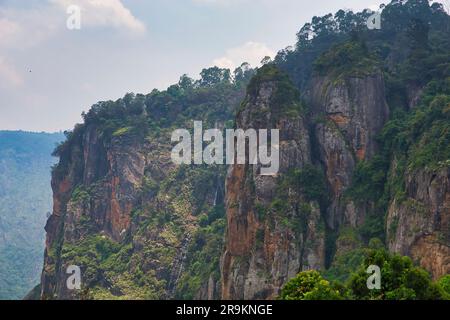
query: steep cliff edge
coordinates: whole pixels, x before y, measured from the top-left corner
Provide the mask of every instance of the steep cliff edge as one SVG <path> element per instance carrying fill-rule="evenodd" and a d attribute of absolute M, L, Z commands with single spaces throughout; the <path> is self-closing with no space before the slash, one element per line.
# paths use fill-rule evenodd
<path fill-rule="evenodd" d="M 219 259 L 222 248 L 224 214 L 223 209 L 225 169 L 218 167 L 175 165 L 171 159 L 171 133 L 175 128 L 192 128 L 191 116 L 204 121 L 204 127 L 224 126 L 242 97 L 244 83 L 231 83 L 229 79 L 196 87 L 191 83 L 184 87 L 177 85 L 164 92 L 155 91 L 146 96 L 129 94 L 115 102 L 103 102 L 96 105 L 84 117 L 84 124 L 78 125 L 68 135 L 67 141 L 56 149 L 55 153 L 60 156 L 60 163 L 53 169 L 52 184 L 54 196 L 54 208 L 46 226 L 47 236 L 44 267 L 41 282 L 41 298 L 46 299 L 126 299 L 217 298 L 219 294 Z M 81 290 L 72 290 L 66 286 L 67 270 L 72 264 L 81 268 Z M 215 69 L 211 72 L 223 72 Z"/>
<path fill-rule="evenodd" d="M 47 224 L 47 245 L 42 281 L 42 299 L 265 299 L 276 298 L 287 281 L 301 271 L 318 270 L 330 280 L 346 281 L 358 269 L 360 280 L 364 277 L 362 253 L 369 248 L 384 248 L 408 256 L 431 273 L 419 271 L 412 263 L 405 269 L 436 279 L 449 273 L 450 239 L 449 231 L 450 87 L 450 19 L 441 6 L 418 0 L 394 2 L 386 7 L 382 30 L 367 30 L 365 22 L 370 12 L 342 12 L 316 19 L 301 29 L 295 50 L 282 50 L 277 57 L 254 72 L 245 68 L 236 71 L 232 81 L 229 70 L 210 68 L 202 73 L 202 79 L 197 81 L 183 77 L 178 84 L 163 92 L 155 91 L 146 96 L 130 94 L 115 102 L 103 102 L 96 105 L 56 151 L 61 163 L 53 170 L 54 210 Z M 186 128 L 191 132 L 193 120 L 203 120 L 204 128 L 279 129 L 280 168 L 277 174 L 261 175 L 261 164 L 212 165 L 174 165 L 170 158 L 170 136 L 174 129 Z M 68 265 L 79 265 L 82 271 L 82 291 L 68 290 L 65 282 Z M 392 288 L 401 299 L 405 288 Z M 392 258 L 394 264 L 404 258 L 397 256 Z"/>
<path fill-rule="evenodd" d="M 385 242 L 389 250 L 412 257 L 416 263 L 427 269 L 435 280 L 448 273 L 449 254 L 448 219 L 448 118 L 449 70 L 437 66 L 449 64 L 449 56 L 440 51 L 449 44 L 438 37 L 447 30 L 436 31 L 428 41 L 428 29 L 408 11 L 409 25 L 395 30 L 396 21 L 391 19 L 392 28 L 371 39 L 353 36 L 328 49 L 314 43 L 320 39 L 299 38 L 297 50 L 281 52 L 274 65 L 280 66 L 300 88 L 304 109 L 299 127 L 296 117 L 291 114 L 286 121 L 275 122 L 271 113 L 283 107 L 275 97 L 280 86 L 280 77 L 267 66 L 261 68 L 249 88 L 246 99 L 236 121 L 238 128 L 261 128 L 261 124 L 279 128 L 280 133 L 296 143 L 285 141 L 281 143 L 289 151 L 281 152 L 281 169 L 278 177 L 260 177 L 255 167 L 233 165 L 228 172 L 226 192 L 227 226 L 226 246 L 222 259 L 222 297 L 226 299 L 264 299 L 276 297 L 286 278 L 305 269 L 339 270 L 337 277 L 341 280 L 348 279 L 352 267 L 342 265 L 346 255 L 360 250 L 372 243 Z M 302 173 L 311 166 L 324 181 L 310 185 L 311 179 L 302 179 Z M 323 195 L 314 199 L 306 199 L 304 192 L 323 185 Z M 429 74 L 417 65 L 425 59 L 425 53 L 437 57 L 428 61 Z M 300 59 L 309 59 L 312 54 L 317 54 L 312 67 L 305 66 Z M 397 47 L 396 42 L 407 37 L 410 41 L 405 49 Z M 301 152 L 295 162 L 288 156 Z M 271 189 L 258 188 L 258 180 Z M 287 221 L 294 217 L 285 229 L 280 221 Z M 332 37 L 328 33 L 322 36 L 328 40 Z M 312 27 L 305 24 L 305 33 Z M 277 207 L 284 214 L 277 215 Z M 397 61 L 399 55 L 407 58 Z M 303 145 L 307 148 L 290 148 Z M 273 221 L 272 228 L 265 227 Z M 429 22 L 436 29 L 442 28 Z"/>
<path fill-rule="evenodd" d="M 316 195 L 307 194 L 312 190 L 304 190 L 295 178 L 307 180 L 309 174 L 315 178 L 316 171 L 311 162 L 311 149 L 309 135 L 303 116 L 304 108 L 299 99 L 299 94 L 287 77 L 270 65 L 261 69 L 250 84 L 247 96 L 237 117 L 236 125 L 238 129 L 279 129 L 280 141 L 280 167 L 277 175 L 265 176 L 260 174 L 259 165 L 234 165 L 230 167 L 226 182 L 227 233 L 224 254 L 222 258 L 222 299 L 257 299 L 275 297 L 283 284 L 300 270 L 321 268 L 324 264 L 324 227 Z M 317 181 L 307 181 L 312 184 Z"/>
<path fill-rule="evenodd" d="M 357 162 L 370 160 L 379 150 L 376 139 L 388 119 L 389 111 L 385 98 L 385 85 L 381 71 L 375 71 L 365 75 L 346 75 L 342 77 L 320 77 L 313 80 L 312 101 L 314 116 L 319 119 L 314 126 L 314 138 L 317 142 L 318 156 L 318 161 L 323 164 L 331 193 L 331 203 L 327 209 L 327 220 L 329 228 L 337 230 L 341 225 L 347 225 L 356 228 L 364 223 L 365 211 L 364 207 L 356 207 L 354 203 L 345 198 L 345 191 L 350 187 Z"/>
<path fill-rule="evenodd" d="M 76 258 L 71 259 L 65 255 L 68 244 L 77 244 L 94 234 L 98 234 L 107 239 L 120 243 L 130 234 L 132 210 L 140 205 L 140 190 L 144 176 L 144 169 L 149 160 L 145 156 L 145 150 L 148 146 L 140 144 L 135 137 L 127 138 L 116 137 L 112 139 L 110 145 L 106 147 L 96 126 L 88 126 L 76 145 L 71 146 L 69 160 L 63 158 L 53 175 L 52 184 L 54 195 L 54 207 L 52 216 L 48 220 L 46 227 L 47 235 L 45 266 L 42 278 L 42 287 L 44 298 L 49 292 L 62 299 L 71 297 L 65 282 L 67 266 L 71 264 L 77 265 Z"/>
<path fill-rule="evenodd" d="M 301 105 L 299 94 L 288 102 L 276 100 L 281 91 L 286 98 L 286 87 L 292 86 L 287 77 L 283 78 L 268 66 L 258 71 L 258 75 L 252 81 L 242 110 L 237 117 L 237 127 L 242 129 L 272 127 L 280 129 L 280 172 L 278 177 L 259 177 L 257 167 L 236 165 L 230 167 L 226 186 L 227 216 L 228 220 L 225 252 L 223 256 L 223 299 L 275 298 L 285 281 L 302 270 L 324 269 L 333 257 L 336 244 L 332 238 L 345 226 L 356 228 L 364 223 L 366 212 L 365 207 L 358 207 L 346 197 L 345 193 L 351 184 L 356 162 L 370 159 L 379 151 L 376 140 L 388 118 L 389 111 L 385 100 L 384 81 L 380 71 L 374 70 L 366 75 L 332 74 L 313 78 L 308 107 L 304 106 L 297 114 L 278 112 L 284 105 Z M 313 149 L 310 141 L 314 141 Z"/>
<path fill-rule="evenodd" d="M 399 124 L 405 128 L 402 139 L 396 139 L 395 146 L 397 150 L 393 158 L 388 178 L 392 196 L 390 200 L 387 212 L 386 224 L 387 244 L 391 251 L 410 256 L 423 267 L 430 271 L 435 279 L 450 273 L 450 231 L 449 224 L 450 218 L 449 201 L 450 197 L 449 182 L 450 175 L 449 166 L 449 141 L 450 135 L 449 131 L 450 117 L 449 111 L 450 103 L 450 87 L 447 79 L 447 86 L 436 94 L 435 86 L 427 86 L 418 106 Z"/>
<path fill-rule="evenodd" d="M 406 196 L 405 200 L 394 199 L 389 208 L 387 219 L 389 248 L 391 251 L 410 256 L 422 266 L 431 272 L 435 279 L 450 273 L 450 187 L 449 183 L 450 173 L 449 168 L 443 168 L 434 173 L 421 170 L 408 174 L 406 178 Z"/>

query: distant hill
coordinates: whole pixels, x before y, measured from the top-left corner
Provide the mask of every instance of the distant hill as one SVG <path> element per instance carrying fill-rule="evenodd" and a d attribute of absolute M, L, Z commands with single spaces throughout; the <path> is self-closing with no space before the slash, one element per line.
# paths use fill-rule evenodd
<path fill-rule="evenodd" d="M 51 212 L 52 194 L 50 182 L 50 168 L 58 160 L 50 155 L 56 144 L 64 140 L 64 135 L 60 133 L 51 134 L 45 133 L 35 133 L 19 131 L 0 131 L 0 299 L 21 299 L 38 283 L 42 266 L 45 234 L 44 228 L 47 212 Z"/>

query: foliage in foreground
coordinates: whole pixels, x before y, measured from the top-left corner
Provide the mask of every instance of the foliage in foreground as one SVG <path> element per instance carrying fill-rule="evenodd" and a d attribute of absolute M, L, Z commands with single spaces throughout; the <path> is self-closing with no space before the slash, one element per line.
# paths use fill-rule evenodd
<path fill-rule="evenodd" d="M 428 272 L 421 268 L 414 265 L 410 258 L 403 256 L 390 254 L 384 249 L 367 249 L 363 263 L 359 267 L 356 272 L 352 273 L 347 281 L 344 283 L 337 281 L 328 281 L 317 271 L 305 271 L 300 273 L 283 287 L 279 298 L 283 300 L 340 300 L 344 299 L 357 300 L 450 300 L 450 275 L 446 275 L 434 283 L 431 278 Z M 380 267 L 381 271 L 381 289 L 369 290 L 367 286 L 367 279 L 372 275 L 365 272 L 370 265 L 376 265 Z"/>

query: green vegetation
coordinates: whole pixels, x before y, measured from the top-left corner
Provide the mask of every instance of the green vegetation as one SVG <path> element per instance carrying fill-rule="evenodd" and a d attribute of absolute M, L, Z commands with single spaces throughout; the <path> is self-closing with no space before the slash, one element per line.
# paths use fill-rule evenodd
<path fill-rule="evenodd" d="M 299 194 L 303 195 L 304 200 L 308 202 L 313 201 L 317 201 L 319 204 L 326 203 L 327 199 L 327 187 L 325 177 L 322 170 L 312 165 L 307 165 L 301 169 L 293 169 L 286 173 L 280 176 L 277 186 L 276 195 L 273 205 L 275 208 L 279 207 L 281 208 L 287 205 L 287 197 L 289 189 L 291 189 Z"/>
<path fill-rule="evenodd" d="M 200 224 L 203 225 L 195 233 L 188 249 L 188 255 L 186 261 L 187 269 L 178 284 L 177 293 L 176 298 L 183 299 L 194 299 L 198 293 L 201 286 L 206 284 L 210 277 L 213 279 L 214 283 L 220 280 L 219 266 L 221 253 L 223 249 L 223 237 L 225 230 L 224 207 L 214 207 L 205 220 L 201 220 Z"/>
<path fill-rule="evenodd" d="M 432 282 L 430 274 L 422 268 L 414 266 L 410 258 L 397 255 L 391 255 L 382 249 L 377 250 L 370 250 L 367 254 L 363 264 L 358 271 L 352 275 L 348 284 L 349 292 L 350 297 L 354 299 L 372 299 L 395 300 L 434 300 L 443 299 L 446 297 L 442 288 L 436 283 Z M 368 276 L 366 270 L 369 265 L 375 265 L 380 266 L 382 279 L 380 290 L 369 290 L 366 283 Z"/>
<path fill-rule="evenodd" d="M 323 272 L 323 277 L 330 281 L 334 281 L 344 283 L 347 281 L 354 270 L 357 270 L 360 265 L 362 264 L 366 250 L 364 249 L 354 249 L 339 255 L 335 258 L 330 268 Z"/>
<path fill-rule="evenodd" d="M 438 284 L 446 293 L 448 295 L 447 298 L 450 299 L 450 275 L 446 275 L 439 279 Z"/>
<path fill-rule="evenodd" d="M 90 190 L 86 188 L 83 186 L 79 186 L 73 191 L 71 199 L 74 202 L 80 202 L 85 203 L 83 202 L 89 201 L 90 197 Z"/>
<path fill-rule="evenodd" d="M 420 103 L 418 107 L 408 113 L 400 111 L 396 112 L 392 120 L 388 122 L 384 130 L 381 138 L 386 148 L 397 156 L 400 161 L 404 161 L 405 169 L 410 171 L 422 168 L 429 170 L 436 170 L 447 165 L 446 162 L 450 157 L 449 134 L 450 76 L 449 72 L 448 79 L 440 81 L 433 81 L 429 83 L 425 89 Z"/>
<path fill-rule="evenodd" d="M 238 109 L 247 89 L 247 99 L 255 98 L 262 88 L 273 89 L 269 109 L 255 111 L 252 116 L 257 122 L 271 112 L 272 119 L 320 116 L 304 106 L 301 94 L 307 94 L 314 76 L 328 76 L 337 81 L 379 73 L 385 78 L 386 98 L 391 110 L 390 118 L 379 138 L 380 152 L 369 160 L 357 163 L 352 182 L 345 195 L 346 199 L 369 210 L 362 225 L 354 229 L 331 230 L 323 221 L 331 198 L 325 176 L 313 149 L 314 164 L 279 175 L 273 201 L 266 206 L 257 202 L 255 207 L 258 220 L 299 235 L 306 235 L 311 215 L 319 208 L 323 216 L 317 232 L 324 232 L 327 271 L 304 271 L 286 284 L 281 293 L 281 299 L 448 299 L 450 287 L 448 275 L 434 283 L 425 271 L 415 266 L 409 258 L 389 254 L 382 248 L 386 237 L 385 215 L 391 200 L 404 201 L 413 211 L 424 211 L 422 203 L 405 198 L 405 176 L 421 170 L 436 171 L 450 166 L 450 38 L 448 34 L 450 21 L 440 5 L 423 0 L 394 1 L 383 10 L 383 30 L 368 30 L 365 25 L 369 10 L 358 13 L 341 10 L 334 15 L 315 17 L 300 30 L 296 47 L 280 51 L 274 62 L 265 61 L 265 65 L 256 71 L 245 64 L 233 71 L 214 67 L 202 70 L 200 79 L 195 81 L 184 74 L 176 84 L 163 91 L 155 90 L 146 95 L 129 93 L 116 101 L 98 102 L 83 117 L 85 123 L 76 125 L 73 131 L 66 132 L 67 140 L 56 148 L 54 155 L 60 156 L 60 163 L 52 169 L 56 179 L 62 178 L 71 170 L 71 177 L 81 180 L 84 175 L 84 138 L 89 133 L 98 134 L 98 152 L 105 155 L 117 145 L 136 143 L 146 152 L 151 149 L 151 159 L 137 192 L 136 206 L 132 210 L 132 232 L 118 243 L 105 234 L 89 233 L 74 240 L 63 242 L 64 225 L 58 232 L 56 244 L 47 254 L 59 262 L 46 267 L 58 274 L 67 263 L 81 265 L 83 272 L 83 290 L 79 298 L 94 299 L 194 299 L 210 280 L 215 284 L 219 281 L 219 260 L 222 253 L 226 222 L 224 208 L 225 167 L 189 166 L 170 167 L 165 156 L 169 149 L 170 132 L 176 128 L 192 128 L 192 120 L 203 120 L 205 128 L 234 126 L 233 117 L 250 101 L 244 101 Z M 17 243 L 25 241 L 15 234 L 14 245 L 0 251 L 0 298 L 23 295 L 26 291 L 19 278 L 26 279 L 19 265 L 30 266 L 28 258 L 33 256 L 39 265 L 42 249 L 28 251 Z M 0 186 L 16 185 L 28 179 L 46 180 L 23 168 L 36 168 L 27 161 L 36 155 L 21 154 L 35 149 L 29 147 L 0 153 L 0 158 L 14 156 L 13 169 L 7 159 L 4 172 L 13 172 L 12 176 L 0 174 Z M 34 210 L 44 213 L 40 201 L 17 192 L 18 201 L 11 198 L 16 189 L 7 189 L 7 194 L 0 188 L 0 231 L 11 229 L 3 218 L 39 201 Z M 71 204 L 82 207 L 97 196 L 105 170 L 100 170 L 97 180 L 87 187 L 74 180 L 76 187 L 71 196 Z M 366 269 L 369 264 L 379 264 L 383 273 L 382 290 L 368 291 Z M 265 229 L 256 231 L 256 248 L 264 243 Z M 40 266 L 26 280 L 28 289 L 36 280 Z M 77 222 L 77 227 L 93 224 L 85 214 Z M 399 222 L 395 220 L 387 229 L 394 232 Z M 336 252 L 337 242 L 345 247 L 344 252 Z M 42 238 L 32 236 L 33 244 L 42 243 Z M 29 217 L 21 214 L 14 225 Z M 414 93 L 421 93 L 420 99 L 413 99 Z M 14 169 L 14 163 L 24 165 Z M 49 198 L 49 191 L 41 193 Z"/>
<path fill-rule="evenodd" d="M 363 203 L 369 201 L 377 201 L 383 197 L 387 174 L 389 168 L 389 164 L 386 159 L 378 155 L 367 161 L 362 161 L 357 164 L 353 176 L 353 186 L 348 190 L 348 194 L 356 203 Z"/>
<path fill-rule="evenodd" d="M 338 288 L 332 286 L 329 281 L 323 279 L 319 272 L 315 271 L 307 271 L 300 273 L 294 278 L 289 281 L 282 289 L 280 297 L 281 300 L 341 300 L 341 294 Z"/>
<path fill-rule="evenodd" d="M 418 267 L 414 266 L 410 258 L 391 254 L 383 249 L 359 249 L 343 256 L 333 268 L 333 272 L 325 273 L 327 278 L 334 278 L 330 281 L 325 280 L 319 272 L 315 271 L 302 272 L 286 284 L 281 291 L 280 299 L 291 300 L 337 300 L 341 299 L 362 300 L 431 300 L 450 299 L 448 292 L 448 277 L 444 277 L 439 281 L 433 282 L 430 275 L 424 270 Z M 381 289 L 368 290 L 367 285 L 367 280 L 370 275 L 366 272 L 369 265 L 378 265 L 381 269 Z M 355 269 L 345 279 L 341 276 L 350 271 Z"/>
<path fill-rule="evenodd" d="M 330 77 L 344 79 L 350 76 L 364 76 L 376 73 L 380 69 L 380 64 L 377 60 L 376 56 L 371 55 L 364 42 L 358 41 L 350 41 L 343 44 L 340 44 L 333 47 L 328 51 L 320 56 L 314 63 L 314 69 L 318 74 L 332 76 Z"/>
<path fill-rule="evenodd" d="M 366 46 L 376 53 L 379 61 L 384 61 L 384 76 L 386 80 L 386 98 L 391 110 L 390 119 L 379 136 L 380 153 L 368 161 L 359 162 L 353 175 L 352 185 L 347 191 L 346 196 L 359 205 L 369 205 L 371 211 L 368 218 L 360 229 L 360 235 L 367 241 L 373 237 L 385 238 L 385 217 L 389 203 L 394 199 L 400 202 L 406 201 L 405 176 L 416 174 L 419 170 L 436 171 L 449 166 L 450 153 L 449 116 L 450 94 L 450 42 L 447 31 L 450 21 L 439 4 L 428 5 L 427 1 L 408 1 L 404 3 L 395 0 L 383 10 L 383 30 L 366 39 Z M 418 92 L 420 95 L 411 106 L 411 92 Z M 393 232 L 396 227 L 395 223 L 389 227 Z"/>
<path fill-rule="evenodd" d="M 361 230 L 362 236 L 367 240 L 373 237 L 384 238 L 384 220 L 387 207 L 391 200 L 395 198 L 400 201 L 406 201 L 404 176 L 409 173 L 413 174 L 418 170 L 423 169 L 431 171 L 435 171 L 449 166 L 450 152 L 450 120 L 449 116 L 450 96 L 450 82 L 446 80 L 438 86 L 436 81 L 431 82 L 426 88 L 418 107 L 408 113 L 396 110 L 391 119 L 385 126 L 379 140 L 383 150 L 369 161 L 359 162 L 354 172 L 352 184 L 346 193 L 349 198 L 359 204 L 368 203 L 374 203 L 372 211 Z"/>
<path fill-rule="evenodd" d="M 317 167 L 308 164 L 304 168 L 300 169 L 296 169 L 290 172 L 286 176 L 286 182 L 304 195 L 307 201 L 316 201 L 321 204 L 327 203 L 327 199 L 328 193 L 325 176 L 322 170 Z"/>
<path fill-rule="evenodd" d="M 321 169 L 307 164 L 303 169 L 294 169 L 286 173 L 279 176 L 274 198 L 269 206 L 265 207 L 260 203 L 256 203 L 255 207 L 258 218 L 262 221 L 268 216 L 273 224 L 273 219 L 279 219 L 281 225 L 292 230 L 297 234 L 305 233 L 307 230 L 307 225 L 312 209 L 312 202 L 316 202 L 318 206 L 327 203 L 327 188 L 324 175 Z"/>
<path fill-rule="evenodd" d="M 76 125 L 73 131 L 66 132 L 67 140 L 56 148 L 54 155 L 59 156 L 63 159 L 69 159 L 69 152 L 74 152 L 76 146 L 80 144 L 83 133 L 90 128 L 94 127 L 101 136 L 106 149 L 112 142 L 124 139 L 135 139 L 142 141 L 146 138 L 159 138 L 166 132 L 170 132 L 170 128 L 190 128 L 192 119 L 202 119 L 205 125 L 212 127 L 218 121 L 226 122 L 232 119 L 233 112 L 243 97 L 245 87 L 255 71 L 245 63 L 234 70 L 234 77 L 230 76 L 230 70 L 213 67 L 202 70 L 200 79 L 195 81 L 184 74 L 177 84 L 171 86 L 164 91 L 154 90 L 147 95 L 130 93 L 115 101 L 104 101 L 96 103 L 88 112 L 82 114 L 84 123 Z M 60 164 L 55 170 L 64 173 L 65 168 Z M 60 161 L 64 164 L 69 161 Z"/>
<path fill-rule="evenodd" d="M 276 65 L 269 63 L 258 69 L 256 75 L 251 79 L 246 92 L 251 96 L 255 97 L 258 96 L 258 92 L 264 83 L 272 83 L 275 87 L 275 91 L 272 93 L 270 102 L 271 106 L 271 111 L 277 119 L 282 115 L 296 116 L 304 112 L 304 107 L 300 99 L 300 92 L 292 83 L 287 74 L 281 71 Z M 243 107 L 246 103 L 245 101 L 242 103 Z M 262 113 L 268 110 L 261 110 Z"/>
<path fill-rule="evenodd" d="M 222 250 L 225 225 L 223 201 L 224 191 L 225 167 L 198 166 L 194 165 L 168 166 L 166 155 L 170 152 L 170 133 L 175 129 L 183 128 L 192 129 L 192 120 L 203 120 L 204 129 L 222 125 L 232 126 L 235 110 L 244 96 L 246 86 L 254 71 L 244 63 L 231 74 L 229 70 L 214 67 L 202 70 L 200 80 L 195 81 L 185 75 L 181 77 L 179 83 L 163 91 L 154 90 L 149 95 L 129 94 L 116 101 L 101 102 L 93 106 L 89 112 L 83 115 L 84 123 L 76 126 L 74 130 L 66 133 L 68 139 L 56 149 L 55 154 L 61 157 L 61 161 L 54 169 L 55 176 L 62 177 L 73 169 L 76 176 L 83 177 L 83 171 L 77 166 L 83 163 L 83 138 L 87 132 L 98 134 L 99 154 L 106 154 L 112 147 L 130 143 L 141 146 L 151 146 L 151 162 L 146 168 L 136 196 L 143 201 L 132 209 L 132 224 L 134 231 L 120 242 L 115 242 L 105 234 L 98 235 L 94 220 L 90 221 L 88 214 L 80 217 L 77 228 L 82 228 L 81 238 L 63 242 L 63 237 L 58 242 L 61 247 L 60 254 L 56 247 L 48 252 L 64 265 L 73 263 L 82 267 L 84 287 L 80 299 L 148 299 L 193 298 L 211 277 L 215 282 L 219 280 L 219 261 Z M 104 192 L 102 171 L 89 186 L 77 185 L 71 196 L 71 205 L 83 208 Z M 61 271 L 54 265 L 56 274 Z"/>
<path fill-rule="evenodd" d="M 74 264 L 79 265 L 82 269 L 83 277 L 82 290 L 80 298 L 87 299 L 158 299 L 160 291 L 164 289 L 165 282 L 157 281 L 152 273 L 143 273 L 139 266 L 132 267 L 131 264 L 135 258 L 133 255 L 133 248 L 131 244 L 119 244 L 111 240 L 106 236 L 94 235 L 73 244 L 64 244 L 61 253 L 61 257 L 66 265 Z"/>

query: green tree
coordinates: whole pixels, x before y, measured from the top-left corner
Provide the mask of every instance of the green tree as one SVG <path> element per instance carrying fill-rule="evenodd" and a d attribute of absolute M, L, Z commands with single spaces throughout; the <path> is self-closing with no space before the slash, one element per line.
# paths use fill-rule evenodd
<path fill-rule="evenodd" d="M 272 60 L 270 56 L 266 56 L 261 60 L 261 64 L 264 65 L 269 64 Z"/>
<path fill-rule="evenodd" d="M 181 89 L 186 90 L 192 89 L 194 85 L 194 80 L 187 75 L 185 74 L 181 76 L 179 80 L 178 85 Z"/>
<path fill-rule="evenodd" d="M 439 279 L 438 284 L 445 292 L 446 294 L 446 299 L 450 299 L 450 274 L 447 274 Z"/>
<path fill-rule="evenodd" d="M 233 73 L 234 77 L 234 82 L 237 84 L 244 83 L 248 83 L 248 82 L 255 73 L 255 70 L 251 68 L 250 63 L 249 65 L 247 62 L 243 62 L 240 67 L 236 68 Z"/>
<path fill-rule="evenodd" d="M 432 281 L 430 274 L 423 269 L 414 265 L 409 257 L 389 253 L 384 249 L 379 249 L 375 250 L 369 250 L 363 264 L 355 274 L 353 274 L 348 284 L 350 297 L 354 299 L 370 300 L 374 299 L 379 300 L 437 300 L 445 298 L 445 293 L 443 289 Z M 367 281 L 369 275 L 365 272 L 370 265 L 375 265 L 380 267 L 381 271 L 381 289 L 368 290 Z"/>
<path fill-rule="evenodd" d="M 230 83 L 231 79 L 231 74 L 229 69 L 225 69 L 219 68 L 215 66 L 216 67 L 207 68 L 202 70 L 200 74 L 201 76 L 200 84 L 203 86 L 213 86 L 222 83 Z"/>
<path fill-rule="evenodd" d="M 300 273 L 294 278 L 289 281 L 283 288 L 281 292 L 280 299 L 285 300 L 340 300 L 343 296 L 341 292 L 338 288 L 332 286 L 329 281 L 325 280 L 318 271 L 310 270 L 312 271 L 305 271 Z"/>

